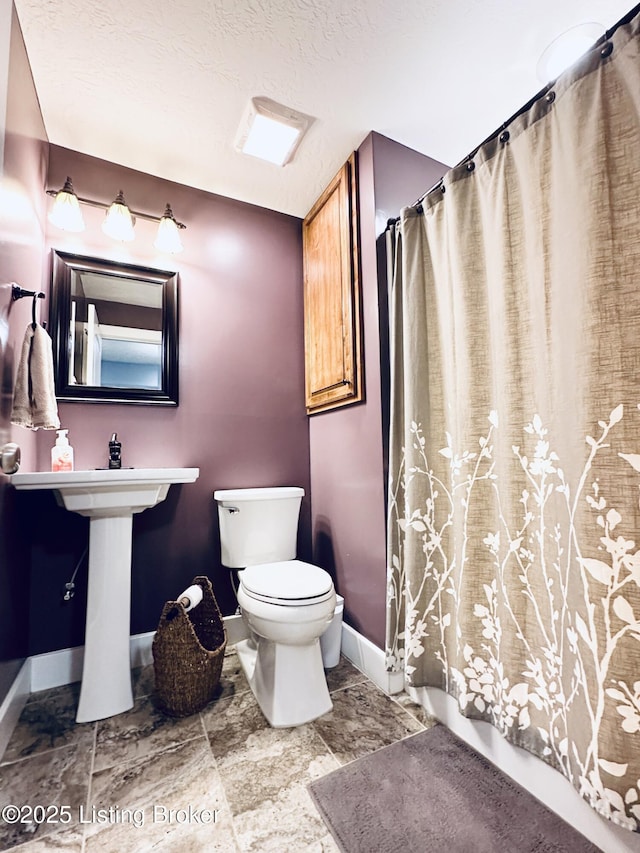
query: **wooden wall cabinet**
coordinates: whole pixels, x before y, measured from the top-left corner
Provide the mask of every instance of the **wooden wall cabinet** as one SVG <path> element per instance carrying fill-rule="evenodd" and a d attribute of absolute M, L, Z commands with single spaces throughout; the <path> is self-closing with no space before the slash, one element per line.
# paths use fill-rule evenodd
<path fill-rule="evenodd" d="M 354 152 L 315 204 L 303 222 L 304 308 L 306 408 L 308 415 L 360 401 L 364 398 L 363 379 L 360 278 L 356 156 Z"/>

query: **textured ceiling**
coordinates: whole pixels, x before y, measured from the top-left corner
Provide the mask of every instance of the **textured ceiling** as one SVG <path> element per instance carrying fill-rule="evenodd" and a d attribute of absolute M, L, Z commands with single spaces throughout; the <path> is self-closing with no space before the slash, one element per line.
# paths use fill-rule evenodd
<path fill-rule="evenodd" d="M 631 8 L 628 0 L 328 0 L 15 0 L 50 142 L 190 186 L 303 217 L 341 164 L 372 130 L 453 166 L 543 87 L 534 74 L 539 56 L 553 37 L 579 22 L 596 21 L 609 28 Z M 283 169 L 240 154 L 234 150 L 235 135 L 247 103 L 252 96 L 266 96 L 316 118 L 293 161 Z"/>

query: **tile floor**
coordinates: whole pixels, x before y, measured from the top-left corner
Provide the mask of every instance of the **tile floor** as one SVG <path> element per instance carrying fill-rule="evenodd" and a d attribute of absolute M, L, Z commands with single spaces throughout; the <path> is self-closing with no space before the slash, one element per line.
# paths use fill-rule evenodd
<path fill-rule="evenodd" d="M 0 851 L 15 850 L 21 853 L 96 853 L 141 853 L 145 851 L 254 853 L 328 853 L 338 849 L 309 796 L 306 784 L 353 760 L 431 726 L 434 722 L 404 694 L 389 698 L 345 659 L 327 674 L 334 710 L 314 722 L 292 729 L 271 729 L 261 714 L 231 646 L 227 651 L 217 697 L 203 712 L 181 720 L 162 715 L 153 705 L 153 667 L 134 672 L 135 706 L 131 711 L 97 723 L 75 724 L 78 684 L 31 695 L 0 764 L 0 813 L 7 804 L 22 807 L 22 817 L 34 816 L 34 823 L 10 824 L 0 818 Z"/>

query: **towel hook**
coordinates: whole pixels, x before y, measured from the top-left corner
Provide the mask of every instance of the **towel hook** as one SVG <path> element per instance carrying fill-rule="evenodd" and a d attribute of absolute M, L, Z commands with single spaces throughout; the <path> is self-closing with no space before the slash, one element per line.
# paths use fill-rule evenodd
<path fill-rule="evenodd" d="M 37 292 L 33 294 L 32 313 L 32 327 L 34 331 L 37 325 L 36 312 L 37 300 L 46 298 L 44 292 Z"/>
<path fill-rule="evenodd" d="M 33 298 L 32 307 L 32 329 L 35 330 L 37 324 L 36 315 L 36 311 L 37 301 L 39 294 L 34 294 Z"/>
<path fill-rule="evenodd" d="M 37 299 L 43 299 L 47 296 L 44 292 L 30 291 L 20 287 L 17 283 L 12 283 L 12 301 L 15 301 L 24 297 L 31 296 L 33 297 L 32 313 L 32 327 L 34 331 L 37 324 L 36 315 L 36 311 Z"/>

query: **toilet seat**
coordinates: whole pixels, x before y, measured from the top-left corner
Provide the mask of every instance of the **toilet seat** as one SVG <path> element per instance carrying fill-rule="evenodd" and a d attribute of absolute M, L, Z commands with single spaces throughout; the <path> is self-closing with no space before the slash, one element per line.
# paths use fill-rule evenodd
<path fill-rule="evenodd" d="M 290 560 L 247 567 L 238 574 L 243 589 L 247 596 L 255 600 L 280 606 L 301 606 L 317 604 L 327 600 L 334 594 L 333 580 L 327 572 L 319 567 L 299 560 Z"/>

